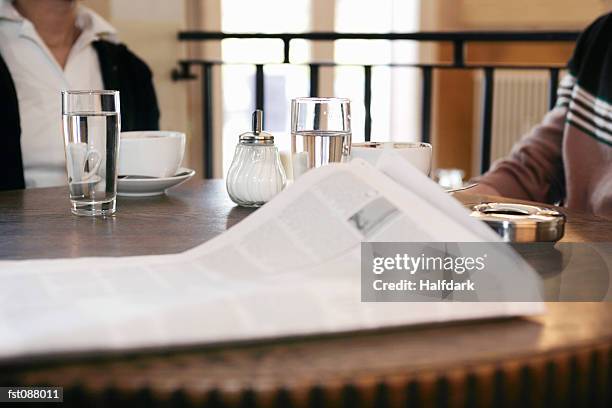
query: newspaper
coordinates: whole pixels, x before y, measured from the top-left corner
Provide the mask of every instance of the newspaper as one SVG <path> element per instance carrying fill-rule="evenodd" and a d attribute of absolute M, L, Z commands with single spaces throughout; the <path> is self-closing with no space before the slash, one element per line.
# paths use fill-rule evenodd
<path fill-rule="evenodd" d="M 255 340 L 277 337 L 330 333 L 453 320 L 537 314 L 543 311 L 542 303 L 366 303 L 360 301 L 360 242 L 469 242 L 496 241 L 497 237 L 483 224 L 470 218 L 460 205 L 412 166 L 390 156 L 381 172 L 362 160 L 326 166 L 309 172 L 260 209 L 218 237 L 183 253 L 168 255 L 112 258 L 88 258 L 0 262 L 0 360 L 70 352 L 93 352 Z M 537 279 L 525 265 L 525 277 Z"/>

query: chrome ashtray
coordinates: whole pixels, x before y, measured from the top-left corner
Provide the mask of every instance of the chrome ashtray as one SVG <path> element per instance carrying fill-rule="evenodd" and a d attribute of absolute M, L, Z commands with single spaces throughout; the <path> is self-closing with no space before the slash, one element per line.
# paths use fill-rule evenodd
<path fill-rule="evenodd" d="M 486 223 L 494 230 L 507 242 L 556 242 L 564 236 L 565 215 L 553 208 L 544 207 L 522 204 L 486 202 L 484 203 L 466 205 L 472 211 L 470 215 Z"/>

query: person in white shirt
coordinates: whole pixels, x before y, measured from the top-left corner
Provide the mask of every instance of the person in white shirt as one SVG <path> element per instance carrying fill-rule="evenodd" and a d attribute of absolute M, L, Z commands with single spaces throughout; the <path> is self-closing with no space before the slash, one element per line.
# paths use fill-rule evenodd
<path fill-rule="evenodd" d="M 114 89 L 120 91 L 123 130 L 145 130 L 159 128 L 159 113 L 150 71 L 144 63 L 118 42 L 116 30 L 97 14 L 73 0 L 0 0 L 0 100 L 0 104 L 9 105 L 14 91 L 16 98 L 19 120 L 17 133 L 8 126 L 0 137 L 0 146 L 5 147 L 0 154 L 0 189 L 42 187 L 66 185 L 65 158 L 61 128 L 61 89 Z M 10 155 L 7 163 L 2 157 Z M 15 121 L 14 115 L 6 119 Z"/>

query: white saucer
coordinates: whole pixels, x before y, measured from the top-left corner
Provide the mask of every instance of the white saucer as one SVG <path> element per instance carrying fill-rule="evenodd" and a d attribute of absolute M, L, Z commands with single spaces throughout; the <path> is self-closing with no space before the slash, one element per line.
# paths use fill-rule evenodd
<path fill-rule="evenodd" d="M 137 197 L 154 196 L 164 194 L 167 189 L 174 187 L 188 180 L 195 174 L 195 170 L 184 168 L 179 168 L 176 174 L 187 173 L 181 175 L 162 178 L 118 178 L 117 183 L 117 194 L 120 196 Z"/>

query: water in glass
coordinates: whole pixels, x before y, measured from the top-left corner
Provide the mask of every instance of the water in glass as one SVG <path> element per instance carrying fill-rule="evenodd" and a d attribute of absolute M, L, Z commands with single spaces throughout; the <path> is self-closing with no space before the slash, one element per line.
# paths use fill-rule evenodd
<path fill-rule="evenodd" d="M 329 163 L 346 161 L 350 153 L 351 139 L 351 132 L 329 131 L 310 131 L 294 131 L 291 138 L 292 146 L 292 157 L 293 175 L 295 179 L 300 176 L 306 171 Z"/>
<path fill-rule="evenodd" d="M 97 113 L 85 112 L 74 112 L 63 116 L 69 189 L 73 212 L 82 215 L 101 215 L 95 213 L 112 214 L 115 210 L 116 188 L 116 168 L 119 140 L 119 117 L 117 112 L 101 112 Z"/>

